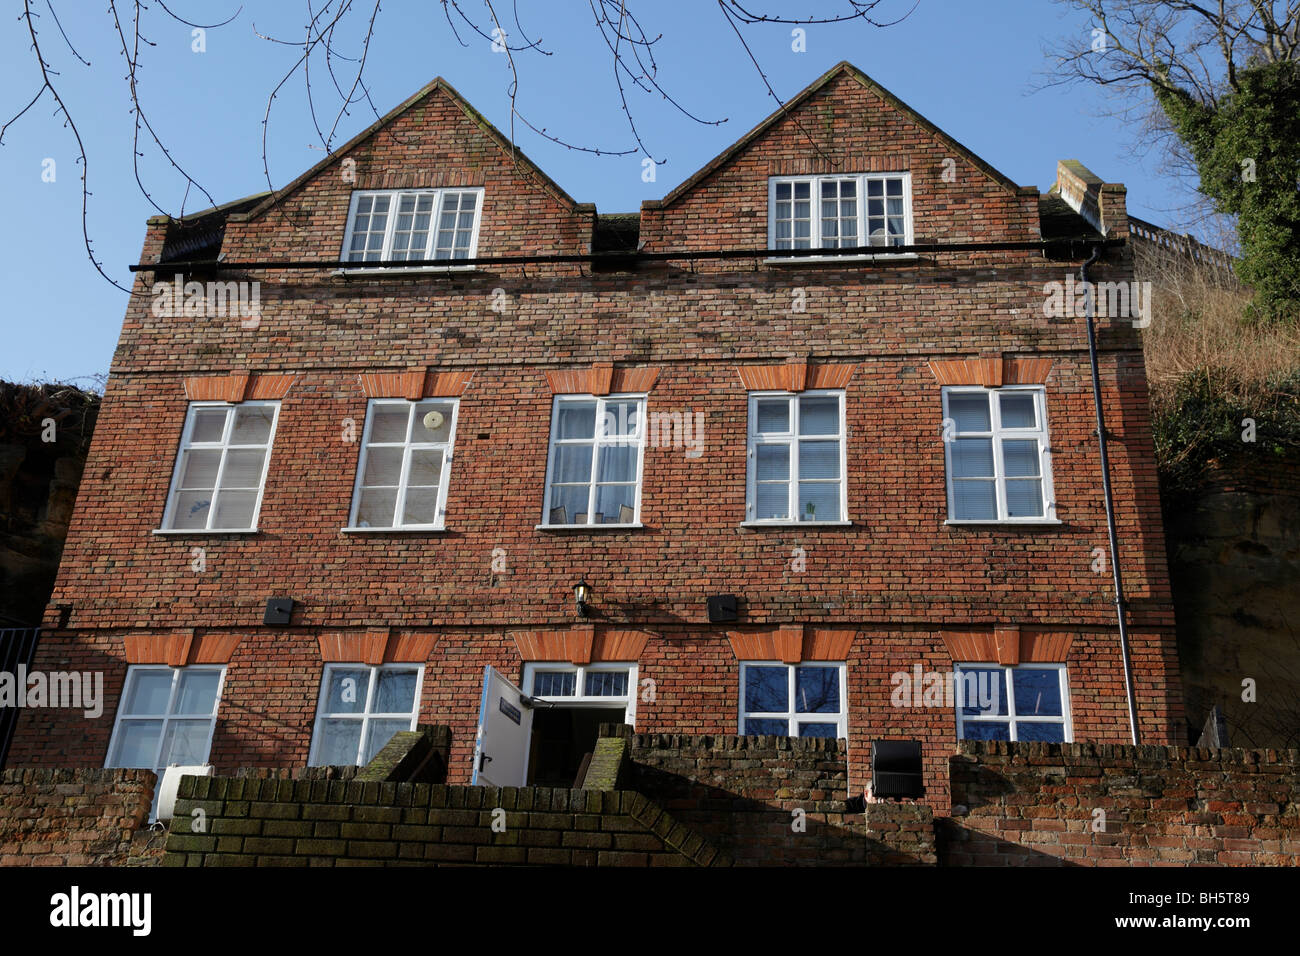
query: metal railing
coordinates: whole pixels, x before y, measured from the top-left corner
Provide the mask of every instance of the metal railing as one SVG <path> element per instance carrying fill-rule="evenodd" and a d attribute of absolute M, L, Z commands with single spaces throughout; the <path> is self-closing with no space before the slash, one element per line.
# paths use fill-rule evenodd
<path fill-rule="evenodd" d="M 1233 271 L 1235 258 L 1224 251 L 1204 244 L 1187 235 L 1179 234 L 1129 216 L 1129 237 L 1139 243 L 1144 243 L 1162 252 L 1189 260 L 1196 264 L 1210 268 Z"/>
<path fill-rule="evenodd" d="M 37 627 L 22 628 L 0 628 L 0 672 L 13 675 L 11 679 L 17 683 L 19 667 L 28 668 L 32 663 L 41 628 Z M 4 768 L 20 712 L 19 706 L 0 706 L 0 771 Z"/>

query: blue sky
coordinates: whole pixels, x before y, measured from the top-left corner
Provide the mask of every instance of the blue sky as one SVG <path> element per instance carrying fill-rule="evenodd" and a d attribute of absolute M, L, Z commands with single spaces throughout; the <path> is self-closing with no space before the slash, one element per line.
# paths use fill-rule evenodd
<path fill-rule="evenodd" d="M 1048 66 L 1043 46 L 1064 35 L 1088 35 L 1092 25 L 1048 0 L 921 0 L 906 22 L 882 29 L 861 22 L 807 28 L 806 52 L 792 51 L 791 26 L 746 27 L 746 37 L 778 94 L 789 98 L 840 60 L 848 60 L 1016 182 L 1047 188 L 1060 158 L 1077 158 L 1105 180 L 1126 183 L 1130 212 L 1160 224 L 1174 223 L 1189 196 L 1158 172 L 1158 158 L 1135 149 L 1135 131 L 1111 115 L 1117 103 L 1095 87 L 1037 88 Z M 0 231 L 5 300 L 0 309 L 0 378 L 16 381 L 70 380 L 108 371 L 128 297 L 96 274 L 83 251 L 77 145 L 46 95 L 5 134 L 0 159 L 8 228 Z M 658 0 L 633 6 L 648 34 L 663 34 L 654 50 L 663 87 L 696 116 L 726 123 L 701 126 L 655 95 L 628 94 L 641 137 L 660 165 L 655 183 L 641 180 L 641 155 L 599 157 L 564 149 L 517 125 L 517 143 L 570 194 L 607 212 L 636 211 L 643 199 L 660 198 L 776 108 L 736 37 L 710 0 Z M 264 190 L 262 123 L 268 95 L 298 57 L 298 50 L 257 37 L 301 38 L 305 4 L 247 0 L 233 23 L 206 33 L 206 52 L 194 53 L 191 28 L 169 20 L 151 3 L 142 32 L 156 45 L 144 47 L 139 87 L 147 117 L 179 163 L 220 203 Z M 131 161 L 133 125 L 121 49 L 112 18 L 100 0 L 64 0 L 54 5 L 70 41 L 91 67 L 74 60 L 42 0 L 33 0 L 41 42 L 90 155 L 89 232 L 107 273 L 127 287 L 140 251 L 146 218 L 158 212 L 136 183 Z M 519 0 L 520 22 L 552 54 L 515 53 L 520 79 L 518 108 L 531 122 L 574 143 L 618 150 L 634 146 L 613 80 L 610 53 L 595 29 L 587 3 Z M 381 115 L 440 74 L 503 131 L 509 132 L 509 71 L 505 56 L 462 27 L 458 44 L 436 0 L 386 0 L 368 54 L 366 82 Z M 273 184 L 281 186 L 324 156 L 309 115 L 300 70 L 276 97 L 269 128 L 267 158 Z M 7 120 L 41 85 L 23 20 L 0 17 L 0 104 Z M 141 178 L 159 208 L 179 212 L 186 186 L 142 133 Z M 168 7 L 185 19 L 210 22 L 234 14 L 239 2 L 177 0 Z M 339 49 L 355 56 L 372 4 L 359 2 L 339 29 Z M 319 120 L 328 131 L 341 103 L 320 68 L 312 74 Z M 336 147 L 376 119 L 362 103 L 339 121 Z M 830 10 L 845 6 L 828 1 L 774 4 L 773 9 Z M 877 15 L 905 12 L 911 0 L 884 0 Z M 481 0 L 461 0 L 467 14 L 487 16 Z M 193 212 L 209 203 L 192 190 L 184 208 Z M 49 159 L 54 160 L 54 182 L 42 181 Z"/>

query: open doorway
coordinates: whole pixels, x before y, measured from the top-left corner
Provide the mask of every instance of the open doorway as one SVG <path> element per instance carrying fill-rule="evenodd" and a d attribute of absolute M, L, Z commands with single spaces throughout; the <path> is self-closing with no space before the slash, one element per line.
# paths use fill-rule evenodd
<path fill-rule="evenodd" d="M 586 759 L 592 753 L 602 723 L 634 723 L 636 664 L 595 664 L 583 666 L 541 662 L 525 664 L 524 691 L 538 700 L 533 709 L 533 721 L 528 764 L 528 784 L 567 788 L 577 786 L 577 777 Z"/>

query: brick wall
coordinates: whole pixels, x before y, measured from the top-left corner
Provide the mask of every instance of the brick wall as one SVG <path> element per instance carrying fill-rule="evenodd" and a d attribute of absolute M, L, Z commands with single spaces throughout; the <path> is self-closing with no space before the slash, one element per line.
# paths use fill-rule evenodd
<path fill-rule="evenodd" d="M 1271 865 L 1300 866 L 1300 751 L 1143 747 L 1085 744 L 1019 744 L 966 742 L 951 760 L 954 816 L 940 825 L 940 858 L 944 865 Z"/>
<path fill-rule="evenodd" d="M 114 769 L 89 770 L 14 768 L 0 773 L 0 866 L 19 865 L 52 866 L 96 866 L 149 865 L 157 861 L 163 851 L 162 835 L 140 829 L 147 821 L 155 787 L 155 773 L 146 770 Z"/>

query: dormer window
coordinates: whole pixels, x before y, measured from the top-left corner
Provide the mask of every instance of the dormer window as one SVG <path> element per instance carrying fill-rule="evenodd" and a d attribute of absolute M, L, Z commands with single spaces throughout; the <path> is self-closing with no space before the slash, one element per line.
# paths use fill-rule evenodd
<path fill-rule="evenodd" d="M 769 180 L 769 226 L 768 249 L 833 249 L 866 246 L 899 246 L 912 244 L 910 174 L 904 172 L 842 175 L 774 177 Z"/>
<path fill-rule="evenodd" d="M 401 260 L 453 260 L 475 258 L 483 198 L 483 188 L 355 191 L 352 195 L 342 259 L 348 262 L 362 263 Z"/>

